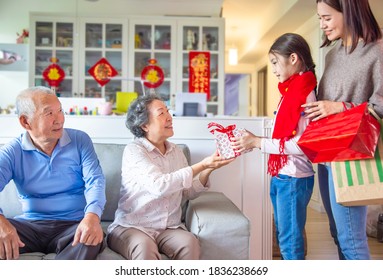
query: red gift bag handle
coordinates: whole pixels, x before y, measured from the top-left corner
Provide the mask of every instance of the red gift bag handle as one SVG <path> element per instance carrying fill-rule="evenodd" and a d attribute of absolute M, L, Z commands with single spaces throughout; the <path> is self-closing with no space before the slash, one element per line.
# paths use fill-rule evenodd
<path fill-rule="evenodd" d="M 346 105 L 346 102 L 342 102 L 342 104 L 345 112 L 346 111 L 348 110 L 348 109 Z M 356 106 L 351 102 L 350 101 L 351 108 L 354 108 Z"/>

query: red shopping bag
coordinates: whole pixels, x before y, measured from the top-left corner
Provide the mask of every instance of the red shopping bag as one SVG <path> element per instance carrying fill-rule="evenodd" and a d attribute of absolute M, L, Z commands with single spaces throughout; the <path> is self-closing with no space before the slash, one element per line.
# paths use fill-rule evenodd
<path fill-rule="evenodd" d="M 320 120 L 312 122 L 308 125 L 297 144 L 301 149 L 313 163 L 351 160 L 373 158 L 380 132 L 380 127 L 379 122 L 369 113 L 367 101 L 365 103 L 340 113 L 332 115 Z"/>

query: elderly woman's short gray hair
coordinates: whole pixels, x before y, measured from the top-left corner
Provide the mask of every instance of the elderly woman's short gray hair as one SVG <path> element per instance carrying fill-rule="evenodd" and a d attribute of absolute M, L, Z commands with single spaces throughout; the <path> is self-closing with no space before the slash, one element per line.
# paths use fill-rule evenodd
<path fill-rule="evenodd" d="M 32 119 L 36 110 L 36 105 L 35 105 L 33 96 L 37 94 L 54 94 L 54 93 L 50 88 L 42 86 L 35 86 L 26 89 L 20 92 L 16 99 L 16 112 L 19 117 L 23 115 L 28 117 Z"/>
<path fill-rule="evenodd" d="M 154 100 L 158 100 L 163 101 L 162 98 L 157 95 L 153 94 L 148 95 L 140 96 L 135 100 L 131 104 L 129 107 L 125 124 L 126 126 L 134 136 L 140 138 L 145 137 L 146 133 L 141 127 L 149 122 L 149 112 L 148 107 Z"/>

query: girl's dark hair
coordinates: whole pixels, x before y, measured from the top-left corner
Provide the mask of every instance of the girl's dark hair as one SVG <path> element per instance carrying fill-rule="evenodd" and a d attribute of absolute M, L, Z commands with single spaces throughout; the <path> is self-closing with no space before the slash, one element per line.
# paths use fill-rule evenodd
<path fill-rule="evenodd" d="M 297 54 L 299 58 L 302 62 L 305 69 L 301 69 L 304 71 L 311 71 L 315 74 L 315 64 L 312 57 L 311 53 L 310 48 L 307 42 L 301 35 L 293 33 L 286 33 L 277 38 L 270 48 L 269 53 L 274 54 L 278 54 L 284 57 L 288 58 L 293 53 Z"/>
<path fill-rule="evenodd" d="M 127 115 L 126 122 L 125 121 L 126 126 L 131 132 L 135 137 L 141 138 L 145 136 L 146 132 L 141 127 L 149 122 L 149 112 L 148 107 L 154 100 L 158 100 L 163 101 L 160 97 L 154 94 L 150 94 L 148 95 L 140 96 L 130 104 Z"/>
<path fill-rule="evenodd" d="M 368 0 L 316 0 L 316 3 L 323 3 L 331 7 L 339 12 L 343 14 L 344 22 L 343 22 L 346 37 L 350 36 L 352 44 L 349 53 L 352 53 L 355 49 L 357 45 L 360 38 L 362 38 L 365 45 L 372 42 L 375 42 L 382 38 L 382 32 L 377 21 L 372 12 Z M 321 46 L 322 47 L 328 46 L 333 43 L 325 36 Z"/>

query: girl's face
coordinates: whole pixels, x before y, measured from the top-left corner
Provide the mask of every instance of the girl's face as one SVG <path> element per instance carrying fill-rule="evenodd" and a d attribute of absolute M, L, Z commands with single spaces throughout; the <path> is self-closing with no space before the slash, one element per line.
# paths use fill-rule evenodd
<path fill-rule="evenodd" d="M 291 77 L 295 73 L 299 72 L 297 66 L 297 58 L 296 54 L 291 54 L 289 58 L 287 58 L 277 53 L 269 53 L 269 59 L 272 66 L 272 71 L 276 76 L 281 83 L 285 81 Z"/>
<path fill-rule="evenodd" d="M 344 33 L 343 14 L 323 2 L 319 2 L 317 5 L 317 12 L 319 17 L 320 23 L 320 27 L 323 31 L 328 40 L 333 41 L 341 38 L 345 41 L 343 37 Z"/>

